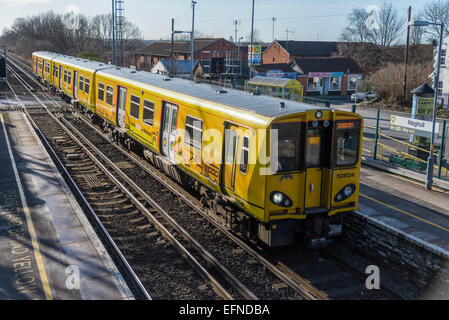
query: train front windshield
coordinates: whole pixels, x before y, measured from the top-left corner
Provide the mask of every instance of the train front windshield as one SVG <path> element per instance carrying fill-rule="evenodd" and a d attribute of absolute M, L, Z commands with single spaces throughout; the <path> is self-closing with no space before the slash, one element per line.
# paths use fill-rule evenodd
<path fill-rule="evenodd" d="M 273 124 L 272 130 L 277 130 L 277 150 L 272 148 L 272 155 L 278 155 L 272 159 L 273 171 L 278 173 L 287 172 L 302 171 L 306 168 L 323 167 L 344 167 L 356 165 L 359 158 L 361 120 L 350 120 L 348 121 L 337 121 L 334 126 L 330 125 L 326 128 L 321 121 L 315 129 L 310 123 L 306 129 L 302 123 L 293 123 Z M 330 150 L 334 150 L 332 157 Z M 334 164 L 330 164 L 332 158 Z"/>
<path fill-rule="evenodd" d="M 361 122 L 359 121 L 340 121 L 336 123 L 335 137 L 334 142 L 335 140 L 335 166 L 339 167 L 350 166 L 356 165 L 359 159 L 360 137 L 361 126 Z"/>

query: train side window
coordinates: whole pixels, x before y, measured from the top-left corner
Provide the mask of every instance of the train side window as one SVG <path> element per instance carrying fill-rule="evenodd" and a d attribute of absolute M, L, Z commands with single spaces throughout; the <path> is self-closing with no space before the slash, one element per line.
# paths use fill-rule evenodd
<path fill-rule="evenodd" d="M 87 94 L 89 94 L 90 90 L 90 79 L 88 78 L 83 79 L 85 80 L 84 91 Z"/>
<path fill-rule="evenodd" d="M 113 98 L 114 92 L 113 88 L 109 86 L 107 86 L 106 91 L 106 103 L 112 106 L 113 102 Z"/>
<path fill-rule="evenodd" d="M 187 115 L 186 119 L 185 136 L 184 142 L 185 140 L 185 144 L 198 150 L 201 150 L 202 142 L 202 137 L 203 121 L 200 120 Z"/>
<path fill-rule="evenodd" d="M 248 170 L 249 159 L 250 147 L 250 138 L 248 137 L 244 137 L 243 140 L 241 157 L 240 168 L 240 172 L 243 174 L 247 174 Z"/>
<path fill-rule="evenodd" d="M 99 83 L 98 90 L 98 100 L 103 101 L 104 101 L 104 91 L 105 87 L 103 83 Z"/>
<path fill-rule="evenodd" d="M 82 93 L 84 90 L 84 78 L 85 77 L 81 76 L 79 78 L 79 89 Z"/>
<path fill-rule="evenodd" d="M 64 70 L 64 82 L 67 83 L 67 70 Z"/>
<path fill-rule="evenodd" d="M 68 72 L 68 83 L 70 86 L 72 79 L 72 72 Z"/>
<path fill-rule="evenodd" d="M 139 119 L 140 107 L 140 98 L 134 95 L 131 95 L 130 110 L 130 116 L 134 118 L 135 119 Z"/>
<path fill-rule="evenodd" d="M 147 100 L 144 100 L 143 120 L 143 122 L 151 126 L 153 126 L 154 120 L 154 103 L 151 102 Z"/>

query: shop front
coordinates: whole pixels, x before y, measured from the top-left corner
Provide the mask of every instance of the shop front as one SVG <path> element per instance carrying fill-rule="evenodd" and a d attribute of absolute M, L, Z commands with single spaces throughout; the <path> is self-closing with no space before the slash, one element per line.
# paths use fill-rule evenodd
<path fill-rule="evenodd" d="M 307 91 L 309 94 L 330 95 L 340 95 L 342 90 L 342 79 L 345 73 L 341 72 L 334 72 L 330 73 L 322 72 L 314 72 L 308 74 L 307 83 Z"/>

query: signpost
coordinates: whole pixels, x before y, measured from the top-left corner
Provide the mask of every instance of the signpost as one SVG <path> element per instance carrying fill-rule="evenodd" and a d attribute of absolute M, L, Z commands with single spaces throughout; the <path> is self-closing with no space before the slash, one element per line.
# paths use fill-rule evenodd
<path fill-rule="evenodd" d="M 391 130 L 405 133 L 419 136 L 423 137 L 430 138 L 432 134 L 432 122 L 423 120 L 402 117 L 391 115 L 390 126 Z M 435 130 L 435 134 L 439 134 L 440 127 L 437 123 Z"/>

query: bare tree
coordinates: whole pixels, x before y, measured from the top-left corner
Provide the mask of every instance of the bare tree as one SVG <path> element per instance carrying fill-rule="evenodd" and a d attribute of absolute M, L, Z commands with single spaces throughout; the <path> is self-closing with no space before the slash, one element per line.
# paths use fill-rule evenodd
<path fill-rule="evenodd" d="M 340 36 L 340 40 L 348 42 L 365 42 L 369 40 L 370 36 L 370 31 L 367 27 L 367 21 L 369 17 L 369 13 L 367 13 L 365 9 L 359 8 L 354 8 L 350 13 L 347 18 L 348 24 L 342 32 Z"/>
<path fill-rule="evenodd" d="M 111 53 L 112 41 L 112 15 L 99 15 L 93 18 L 80 15 L 76 31 L 66 25 L 64 16 L 51 11 L 34 16 L 16 19 L 10 28 L 3 30 L 3 35 L 10 45 L 16 45 L 16 52 L 26 58 L 30 56 L 33 51 L 43 50 L 52 51 L 64 54 L 77 56 L 80 52 L 97 54 L 105 61 Z M 124 27 L 124 32 L 125 48 L 128 50 L 141 46 L 142 35 L 138 27 L 131 23 L 125 20 Z"/>
<path fill-rule="evenodd" d="M 258 29 L 254 29 L 253 36 L 253 41 L 255 44 L 263 42 L 261 36 L 260 31 Z M 249 33 L 246 37 L 245 41 L 250 42 L 251 40 L 251 33 Z"/>
<path fill-rule="evenodd" d="M 383 48 L 398 44 L 405 30 L 406 25 L 404 17 L 400 17 L 396 9 L 393 7 L 392 2 L 384 2 L 382 6 L 379 11 L 379 15 L 378 26 L 372 29 L 370 33 L 370 40 L 379 46 Z"/>
<path fill-rule="evenodd" d="M 435 23 L 444 23 L 445 25 L 444 31 L 445 35 L 449 34 L 449 1 L 437 0 L 432 2 L 425 5 L 423 11 L 423 18 L 428 21 Z M 440 28 L 439 26 L 431 26 L 430 28 L 426 28 L 425 31 L 429 38 L 432 39 L 439 38 Z"/>

